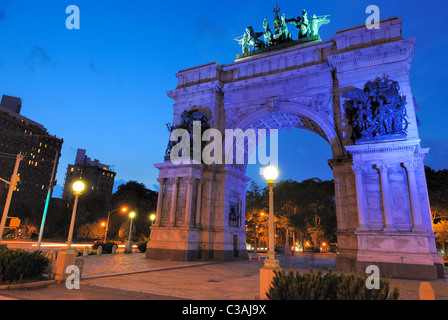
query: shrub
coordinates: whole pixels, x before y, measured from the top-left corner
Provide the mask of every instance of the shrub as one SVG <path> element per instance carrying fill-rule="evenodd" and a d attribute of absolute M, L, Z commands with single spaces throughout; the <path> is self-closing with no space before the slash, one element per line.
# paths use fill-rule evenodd
<path fill-rule="evenodd" d="M 49 263 L 49 259 L 40 251 L 28 252 L 22 249 L 4 249 L 0 251 L 0 281 L 7 282 L 19 281 L 20 279 L 25 280 L 34 280 L 43 274 Z"/>
<path fill-rule="evenodd" d="M 300 274 L 297 270 L 296 274 L 291 270 L 286 274 L 284 270 L 276 271 L 270 287 L 266 295 L 268 299 L 273 300 L 397 300 L 399 296 L 399 291 L 395 287 L 389 296 L 390 279 L 380 279 L 380 289 L 367 289 L 365 282 L 367 278 L 350 274 L 337 274 L 330 268 L 326 274 L 322 276 L 322 271 L 315 272 L 310 269 L 308 273 Z"/>
<path fill-rule="evenodd" d="M 141 242 L 137 245 L 138 249 L 141 253 L 145 253 L 146 251 L 147 243 L 148 242 L 144 241 L 142 242 Z"/>
<path fill-rule="evenodd" d="M 116 243 L 112 241 L 105 242 L 97 241 L 92 246 L 92 252 L 95 250 L 97 250 L 99 246 L 102 246 L 102 253 L 104 254 L 108 254 L 112 253 L 112 249 L 113 247 Z"/>

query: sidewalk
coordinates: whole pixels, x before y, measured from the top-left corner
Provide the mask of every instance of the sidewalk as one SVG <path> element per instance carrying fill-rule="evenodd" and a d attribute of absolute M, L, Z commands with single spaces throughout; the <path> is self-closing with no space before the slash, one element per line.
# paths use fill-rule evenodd
<path fill-rule="evenodd" d="M 61 300 L 175 300 L 179 299 L 200 300 L 255 300 L 259 295 L 259 270 L 263 266 L 264 256 L 258 261 L 258 256 L 253 255 L 251 262 L 247 260 L 239 260 L 228 262 L 205 261 L 187 262 L 147 259 L 143 253 L 122 254 L 80 257 L 84 262 L 81 278 L 80 289 L 67 290 L 65 283 L 48 285 L 47 287 L 33 290 L 0 290 L 0 299 Z M 330 266 L 334 267 L 334 256 L 325 254 L 311 255 L 304 254 L 295 256 L 278 256 L 285 271 L 290 269 L 305 271 L 309 268 L 327 270 Z M 413 300 L 419 300 L 419 288 L 421 281 L 397 279 L 391 279 L 391 287 L 396 286 L 400 288 L 400 299 Z M 435 292 L 436 300 L 448 300 L 448 281 L 442 280 L 429 281 Z"/>

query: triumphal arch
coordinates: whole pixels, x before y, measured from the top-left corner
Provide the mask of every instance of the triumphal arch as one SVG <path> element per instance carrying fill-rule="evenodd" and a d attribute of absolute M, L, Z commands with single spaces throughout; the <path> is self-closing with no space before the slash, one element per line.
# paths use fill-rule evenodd
<path fill-rule="evenodd" d="M 151 239 L 147 247 L 146 257 L 181 260 L 212 259 L 222 260 L 247 257 L 245 235 L 245 192 L 249 179 L 245 174 L 247 155 L 242 163 L 225 161 L 203 161 L 194 157 L 196 146 L 202 152 L 213 139 L 205 136 L 208 129 L 219 130 L 224 138 L 227 129 L 240 129 L 240 135 L 250 129 L 282 130 L 305 129 L 315 132 L 328 142 L 333 157 L 327 161 L 334 173 L 338 251 L 336 260 L 337 268 L 365 271 L 367 265 L 378 265 L 382 274 L 409 278 L 434 279 L 443 275 L 442 259 L 436 250 L 423 162 L 429 150 L 421 147 L 410 80 L 410 74 L 415 40 L 402 38 L 402 20 L 395 17 L 380 21 L 378 30 L 361 25 L 338 31 L 329 40 L 321 40 L 316 29 L 329 21 L 324 17 L 285 19 L 276 6 L 273 32 L 265 19 L 263 33 L 257 33 L 249 26 L 242 37 L 236 39 L 243 49 L 233 63 L 222 65 L 215 62 L 179 71 L 177 88 L 167 93 L 174 103 L 173 125 L 169 126 L 170 131 L 180 128 L 193 135 L 190 154 L 180 162 L 173 162 L 169 156 L 180 136 L 172 137 L 164 160 L 154 166 L 159 170 L 159 192 L 156 223 L 152 227 Z M 282 22 L 296 24 L 298 34 L 282 32 Z M 215 157 L 227 158 L 222 151 L 209 149 Z M 195 134 L 192 125 L 194 121 L 200 125 Z M 308 30 L 302 24 L 308 21 Z"/>

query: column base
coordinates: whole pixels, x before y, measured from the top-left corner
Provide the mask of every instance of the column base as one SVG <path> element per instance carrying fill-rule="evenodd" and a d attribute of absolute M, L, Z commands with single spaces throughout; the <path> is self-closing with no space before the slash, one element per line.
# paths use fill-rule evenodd
<path fill-rule="evenodd" d="M 388 226 L 386 225 L 383 229 L 382 231 L 385 232 L 397 232 L 397 229 L 393 226 Z"/>
<path fill-rule="evenodd" d="M 427 231 L 423 225 L 417 225 L 413 227 L 411 231 L 414 232 L 419 233 L 423 233 L 427 232 Z"/>
<path fill-rule="evenodd" d="M 404 264 L 400 263 L 378 262 L 365 261 L 356 261 L 356 271 L 361 274 L 365 274 L 366 267 L 370 265 L 375 265 L 379 267 L 381 277 L 389 277 L 406 279 L 419 280 L 436 280 L 440 278 L 437 266 L 435 265 Z"/>
<path fill-rule="evenodd" d="M 70 274 L 66 273 L 66 270 L 68 266 L 77 264 L 76 263 L 76 249 L 75 249 L 71 247 L 67 248 L 64 248 L 59 251 L 57 255 L 55 266 L 55 280 L 59 283 L 66 280 Z"/>
<path fill-rule="evenodd" d="M 399 278 L 425 280 L 434 280 L 439 278 L 440 274 L 440 268 L 435 265 L 441 262 L 432 250 L 431 243 L 433 237 L 426 232 L 419 233 L 415 232 L 383 232 L 371 232 L 357 233 L 358 245 L 355 267 L 356 271 L 365 274 L 365 268 L 369 265 L 374 265 L 379 267 L 381 276 L 389 276 Z"/>

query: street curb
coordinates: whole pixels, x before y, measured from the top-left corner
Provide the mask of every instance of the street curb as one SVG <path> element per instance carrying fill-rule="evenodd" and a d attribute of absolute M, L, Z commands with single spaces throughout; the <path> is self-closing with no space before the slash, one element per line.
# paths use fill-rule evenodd
<path fill-rule="evenodd" d="M 101 278 L 119 276 L 132 274 L 153 272 L 169 270 L 194 267 L 217 264 L 225 262 L 226 261 L 217 261 L 215 262 L 207 262 L 199 264 L 187 265 L 174 266 L 168 267 L 164 267 L 152 269 L 141 270 L 125 272 L 116 273 L 100 274 L 96 274 L 84 276 L 81 275 L 81 280 L 86 280 L 90 279 Z"/>
<path fill-rule="evenodd" d="M 34 289 L 38 288 L 45 287 L 51 284 L 55 284 L 57 280 L 45 280 L 47 281 L 42 281 L 26 283 L 14 284 L 2 285 L 0 286 L 0 290 L 11 290 L 30 289 Z"/>

